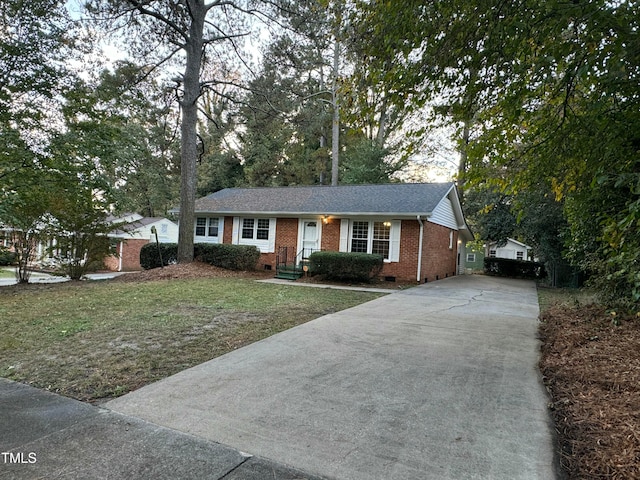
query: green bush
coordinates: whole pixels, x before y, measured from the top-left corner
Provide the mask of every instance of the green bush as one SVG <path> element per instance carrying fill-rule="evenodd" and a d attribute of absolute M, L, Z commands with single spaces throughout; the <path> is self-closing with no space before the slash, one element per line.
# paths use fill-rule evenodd
<path fill-rule="evenodd" d="M 13 265 L 16 261 L 16 255 L 14 252 L 10 252 L 7 248 L 0 247 L 0 266 L 4 266 Z"/>
<path fill-rule="evenodd" d="M 199 261 L 230 270 L 239 270 L 244 271 L 255 270 L 260 256 L 260 252 L 257 247 L 244 245 L 220 244 L 213 244 L 199 243 L 194 245 L 194 257 Z"/>
<path fill-rule="evenodd" d="M 489 275 L 516 278 L 537 279 L 546 278 L 546 273 L 544 264 L 538 262 L 492 257 L 486 257 L 484 260 L 484 272 Z"/>
<path fill-rule="evenodd" d="M 150 242 L 142 247 L 140 253 L 140 263 L 143 269 L 151 269 L 177 263 L 177 251 L 178 247 L 176 243 L 160 243 L 159 245 L 154 242 Z M 162 265 L 160 259 L 160 253 L 162 257 Z"/>
<path fill-rule="evenodd" d="M 194 258 L 199 261 L 230 270 L 255 270 L 260 254 L 259 250 L 255 246 L 198 243 L 194 245 Z M 140 254 L 140 263 L 143 269 L 151 269 L 161 267 L 158 245 L 154 242 L 142 246 Z M 174 243 L 159 243 L 162 262 L 164 266 L 176 263 L 178 246 Z"/>
<path fill-rule="evenodd" d="M 341 252 L 319 251 L 311 254 L 309 258 L 310 266 L 310 272 L 314 275 L 321 275 L 328 279 L 332 279 L 346 281 L 363 281 L 368 282 L 379 274 L 383 266 L 383 260 L 382 256 L 362 253 L 351 253 Z"/>

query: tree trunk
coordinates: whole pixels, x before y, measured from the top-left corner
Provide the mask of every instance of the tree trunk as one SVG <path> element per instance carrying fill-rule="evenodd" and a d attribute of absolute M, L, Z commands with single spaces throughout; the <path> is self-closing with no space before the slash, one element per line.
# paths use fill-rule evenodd
<path fill-rule="evenodd" d="M 465 178 L 468 165 L 468 150 L 470 138 L 470 125 L 472 120 L 466 118 L 463 123 L 463 128 L 460 149 L 460 159 L 458 167 L 457 183 L 458 185 L 458 193 L 461 201 L 463 201 L 464 195 L 464 191 L 466 180 Z"/>
<path fill-rule="evenodd" d="M 338 186 L 339 168 L 339 130 L 340 116 L 338 92 L 338 81 L 340 54 L 340 42 L 336 37 L 334 48 L 333 71 L 332 100 L 333 113 L 332 128 L 332 171 L 331 186 Z"/>
<path fill-rule="evenodd" d="M 198 152 L 197 151 L 197 137 L 198 101 L 201 92 L 200 79 L 200 72 L 203 50 L 203 34 L 206 9 L 203 0 L 189 0 L 190 11 L 192 16 L 188 40 L 186 44 L 186 62 L 183 83 L 184 93 L 180 103 L 182 111 L 181 134 L 181 179 L 180 202 L 179 233 L 177 259 L 178 263 L 188 263 L 193 261 L 194 249 L 194 218 L 197 174 L 196 169 Z"/>

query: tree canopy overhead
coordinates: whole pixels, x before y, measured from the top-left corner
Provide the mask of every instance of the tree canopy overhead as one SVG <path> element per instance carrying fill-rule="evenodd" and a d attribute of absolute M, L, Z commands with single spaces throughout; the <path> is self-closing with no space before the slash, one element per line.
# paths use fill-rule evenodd
<path fill-rule="evenodd" d="M 574 262 L 590 270 L 599 286 L 614 285 L 612 296 L 637 304 L 640 300 L 640 78 L 639 5 L 637 1 L 613 2 L 605 0 L 576 1 L 562 0 L 477 1 L 455 0 L 425 2 L 401 0 L 394 2 L 360 2 L 361 14 L 360 31 L 372 38 L 370 53 L 379 58 L 390 58 L 394 71 L 384 79 L 416 107 L 430 100 L 439 106 L 439 112 L 460 126 L 459 136 L 465 155 L 461 178 L 473 183 L 491 181 L 497 189 L 515 196 L 548 184 L 548 194 L 562 202 L 570 233 L 565 244 Z"/>
<path fill-rule="evenodd" d="M 208 88 L 215 88 L 216 84 L 228 82 L 228 78 L 203 78 L 205 60 L 221 65 L 215 72 L 225 72 L 223 59 L 227 57 L 227 52 L 238 51 L 237 40 L 248 34 L 243 21 L 245 15 L 254 12 L 247 0 L 216 0 L 209 2 L 202 0 L 153 0 L 149 1 L 89 0 L 86 5 L 94 18 L 126 35 L 129 52 L 133 57 L 146 61 L 153 70 L 170 66 L 181 69 L 170 78 L 174 83 L 181 114 L 180 129 L 180 175 L 181 179 L 178 262 L 189 262 L 193 260 L 194 222 L 194 209 L 197 186 L 197 165 L 199 154 L 197 125 L 199 112 L 199 101 L 203 91 Z"/>

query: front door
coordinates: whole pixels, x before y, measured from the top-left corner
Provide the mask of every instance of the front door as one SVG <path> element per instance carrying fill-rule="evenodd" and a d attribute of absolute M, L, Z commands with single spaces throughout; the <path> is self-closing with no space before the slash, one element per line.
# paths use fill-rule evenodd
<path fill-rule="evenodd" d="M 307 259 L 312 252 L 319 250 L 319 231 L 318 222 L 314 220 L 304 220 L 303 223 L 302 247 L 303 251 L 302 260 Z"/>

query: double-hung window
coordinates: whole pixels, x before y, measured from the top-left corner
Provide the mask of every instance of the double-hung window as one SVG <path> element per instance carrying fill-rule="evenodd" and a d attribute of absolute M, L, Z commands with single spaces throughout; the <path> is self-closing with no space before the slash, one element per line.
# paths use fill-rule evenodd
<path fill-rule="evenodd" d="M 213 217 L 197 217 L 196 220 L 195 235 L 198 237 L 204 237 L 217 238 L 219 235 L 219 218 Z"/>
<path fill-rule="evenodd" d="M 365 253 L 369 253 L 381 255 L 385 260 L 389 260 L 391 232 L 391 222 L 361 221 L 353 221 L 351 231 L 351 252 Z"/>
<path fill-rule="evenodd" d="M 374 254 L 379 254 L 385 259 L 389 259 L 390 245 L 390 238 L 391 222 L 373 222 L 372 252 Z"/>
<path fill-rule="evenodd" d="M 369 222 L 361 221 L 354 221 L 352 225 L 351 248 L 351 252 L 360 253 L 368 253 L 369 226 Z"/>
<path fill-rule="evenodd" d="M 257 240 L 269 240 L 270 223 L 270 219 L 254 219 L 246 218 L 242 220 L 242 228 L 241 237 L 242 239 Z"/>

